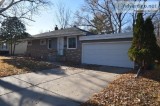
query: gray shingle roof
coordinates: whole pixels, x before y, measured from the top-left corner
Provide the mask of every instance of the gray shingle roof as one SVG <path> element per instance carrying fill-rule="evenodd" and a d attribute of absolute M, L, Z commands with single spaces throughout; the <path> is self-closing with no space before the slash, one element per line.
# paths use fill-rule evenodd
<path fill-rule="evenodd" d="M 78 28 L 76 27 L 71 27 L 73 28 L 68 28 L 54 31 L 43 33 L 31 36 L 34 38 L 45 38 L 48 37 L 46 38 L 51 37 L 66 36 L 70 36 L 83 35 L 89 35 L 93 34 L 89 32 Z"/>

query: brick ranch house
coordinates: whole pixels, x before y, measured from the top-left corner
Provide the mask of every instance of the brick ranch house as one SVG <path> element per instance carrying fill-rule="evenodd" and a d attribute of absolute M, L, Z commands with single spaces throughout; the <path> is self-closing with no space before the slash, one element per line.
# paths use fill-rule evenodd
<path fill-rule="evenodd" d="M 45 60 L 56 61 L 56 60 L 67 61 L 79 63 L 81 62 L 81 42 L 79 41 L 79 37 L 82 36 L 87 36 L 93 34 L 89 32 L 78 28 L 77 27 L 73 27 L 71 28 L 61 29 L 59 30 L 55 28 L 55 31 L 48 32 L 35 35 L 30 38 L 27 39 L 28 43 L 27 48 L 26 55 L 36 58 L 40 58 Z"/>
<path fill-rule="evenodd" d="M 48 60 L 53 61 L 62 61 L 78 63 L 87 64 L 103 65 L 119 67 L 134 68 L 135 64 L 129 59 L 128 54 L 128 50 L 131 46 L 133 37 L 133 33 L 132 32 L 126 33 L 113 34 L 95 35 L 87 31 L 80 29 L 76 27 L 72 27 L 74 28 L 70 28 L 59 30 L 57 30 L 40 34 L 33 36 L 30 38 L 26 39 L 28 43 L 27 46 L 26 54 L 29 56 L 36 58 Z M 157 36 L 157 40 L 159 44 L 159 40 Z"/>
<path fill-rule="evenodd" d="M 63 29 L 61 30 L 57 30 L 40 34 L 35 35 L 30 38 L 26 39 L 28 43 L 27 48 L 26 54 L 29 56 L 36 58 L 53 61 L 62 61 L 78 63 L 87 64 L 104 65 L 120 67 L 127 67 L 132 68 L 134 63 L 130 61 L 127 53 L 130 46 L 131 46 L 131 42 L 133 35 L 132 33 L 112 34 L 98 35 L 94 35 L 91 33 L 87 31 L 80 29 L 76 27 L 72 27 L 72 28 Z"/>

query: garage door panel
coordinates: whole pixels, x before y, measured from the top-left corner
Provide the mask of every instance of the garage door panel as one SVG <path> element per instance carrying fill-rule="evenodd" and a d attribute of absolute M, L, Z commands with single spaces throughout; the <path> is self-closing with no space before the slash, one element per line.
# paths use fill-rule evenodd
<path fill-rule="evenodd" d="M 104 50 L 98 49 L 100 50 L 92 50 L 94 51 L 88 50 L 88 52 L 85 52 L 84 56 L 85 55 L 105 55 L 103 56 L 108 55 L 112 55 L 113 53 L 115 57 L 116 54 L 118 56 L 122 55 L 126 55 L 126 54 L 125 50 L 124 50 L 120 52 L 124 54 L 120 54 L 119 51 L 121 50 Z M 100 51 L 101 51 L 101 52 L 100 53 Z"/>
<path fill-rule="evenodd" d="M 128 57 L 128 50 L 131 45 L 131 43 L 129 42 L 118 42 L 114 43 L 114 42 L 112 43 L 89 43 L 83 44 L 82 49 L 82 63 L 90 64 L 105 65 L 113 66 L 126 67 L 133 67 L 133 62 L 130 61 Z"/>

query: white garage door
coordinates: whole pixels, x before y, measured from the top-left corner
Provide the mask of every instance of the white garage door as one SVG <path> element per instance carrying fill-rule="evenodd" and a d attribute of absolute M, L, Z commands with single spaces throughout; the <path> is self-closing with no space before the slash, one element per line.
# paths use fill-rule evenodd
<path fill-rule="evenodd" d="M 93 43 L 83 43 L 82 46 L 82 63 L 89 64 L 106 65 L 110 66 L 125 67 L 133 68 L 133 62 L 131 61 L 130 60 L 128 56 L 128 49 L 130 48 L 131 44 L 131 42 L 117 42 L 99 43 L 101 42 L 95 43 L 95 42 Z"/>

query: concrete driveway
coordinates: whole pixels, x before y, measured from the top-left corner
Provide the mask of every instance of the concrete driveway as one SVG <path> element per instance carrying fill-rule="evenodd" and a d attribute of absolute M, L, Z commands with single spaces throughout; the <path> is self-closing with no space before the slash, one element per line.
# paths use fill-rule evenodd
<path fill-rule="evenodd" d="M 91 70 L 86 69 L 69 67 L 65 66 L 61 66 L 61 68 L 53 69 L 35 73 L 29 73 L 20 75 L 16 75 L 8 77 L 1 78 L 0 81 L 0 106 L 78 106 L 83 102 L 87 101 L 93 94 L 98 92 L 104 88 L 109 83 L 115 79 L 121 74 L 127 71 L 129 71 L 129 69 L 121 68 L 105 67 L 105 71 Z"/>

